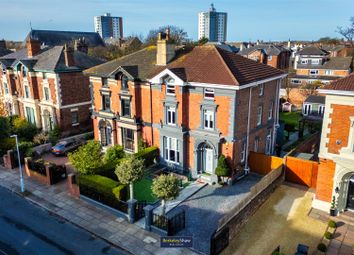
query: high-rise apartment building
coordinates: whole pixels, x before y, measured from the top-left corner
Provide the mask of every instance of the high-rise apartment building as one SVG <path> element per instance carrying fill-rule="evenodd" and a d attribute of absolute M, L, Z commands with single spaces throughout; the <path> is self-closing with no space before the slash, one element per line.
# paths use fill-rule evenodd
<path fill-rule="evenodd" d="M 111 13 L 106 13 L 102 16 L 96 16 L 94 17 L 94 21 L 95 31 L 99 33 L 103 39 L 110 38 L 123 38 L 123 28 L 122 17 L 113 17 L 109 14 Z"/>
<path fill-rule="evenodd" d="M 223 12 L 216 12 L 216 8 L 215 10 L 213 3 L 211 7 L 208 12 L 203 12 L 199 13 L 198 39 L 206 38 L 211 42 L 224 42 L 226 41 L 227 33 L 227 13 Z"/>

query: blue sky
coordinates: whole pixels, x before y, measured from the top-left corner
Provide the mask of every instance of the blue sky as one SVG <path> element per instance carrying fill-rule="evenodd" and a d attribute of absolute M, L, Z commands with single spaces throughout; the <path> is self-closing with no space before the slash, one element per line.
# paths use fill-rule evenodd
<path fill-rule="evenodd" d="M 30 29 L 30 21 L 34 29 L 72 30 L 81 31 L 93 31 L 93 16 L 109 12 L 113 15 L 123 17 L 124 35 L 139 34 L 146 35 L 149 29 L 165 25 L 176 25 L 186 29 L 190 38 L 197 39 L 197 13 L 208 9 L 212 1 L 218 11 L 228 11 L 228 41 L 269 40 L 285 40 L 289 38 L 303 40 L 315 40 L 324 36 L 338 36 L 335 31 L 338 25 L 348 26 L 350 16 L 354 16 L 354 0 L 217 0 L 211 1 L 199 0 L 15 0 L 0 0 L 0 38 L 12 40 L 23 40 Z"/>

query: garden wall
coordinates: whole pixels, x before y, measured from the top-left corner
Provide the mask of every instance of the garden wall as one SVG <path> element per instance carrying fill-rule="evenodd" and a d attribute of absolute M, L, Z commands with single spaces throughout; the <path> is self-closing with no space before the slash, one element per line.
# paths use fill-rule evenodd
<path fill-rule="evenodd" d="M 228 241 L 224 239 L 227 238 L 229 240 L 233 239 L 242 229 L 242 227 L 248 220 L 269 197 L 274 190 L 284 182 L 283 168 L 281 164 L 277 169 L 275 169 L 263 177 L 261 181 L 251 188 L 250 194 L 234 207 L 230 213 L 218 221 L 218 229 L 214 234 L 211 239 L 211 243 L 210 254 L 219 254 L 223 249 L 227 247 Z"/>

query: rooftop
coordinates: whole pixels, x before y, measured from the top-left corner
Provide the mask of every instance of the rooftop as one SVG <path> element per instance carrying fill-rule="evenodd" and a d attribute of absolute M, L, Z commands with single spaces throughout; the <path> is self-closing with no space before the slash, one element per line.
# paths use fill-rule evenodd
<path fill-rule="evenodd" d="M 321 49 L 315 46 L 308 46 L 310 47 L 306 47 L 302 49 L 302 50 L 297 53 L 297 55 L 314 55 L 325 56 L 329 54 L 328 52 L 323 49 Z"/>
<path fill-rule="evenodd" d="M 348 91 L 353 92 L 354 90 L 354 73 L 353 73 L 348 76 L 340 79 L 339 79 L 324 87 L 322 90 L 333 90 L 344 91 Z"/>

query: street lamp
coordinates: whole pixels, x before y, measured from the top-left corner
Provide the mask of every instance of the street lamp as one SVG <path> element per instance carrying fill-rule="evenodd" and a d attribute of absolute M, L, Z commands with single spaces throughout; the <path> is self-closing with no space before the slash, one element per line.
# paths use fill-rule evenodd
<path fill-rule="evenodd" d="M 18 141 L 18 136 L 16 135 L 13 135 L 9 136 L 16 139 L 16 144 L 18 159 L 19 168 L 20 176 L 20 187 L 22 194 L 25 191 L 23 175 L 22 170 L 20 155 Z"/>

